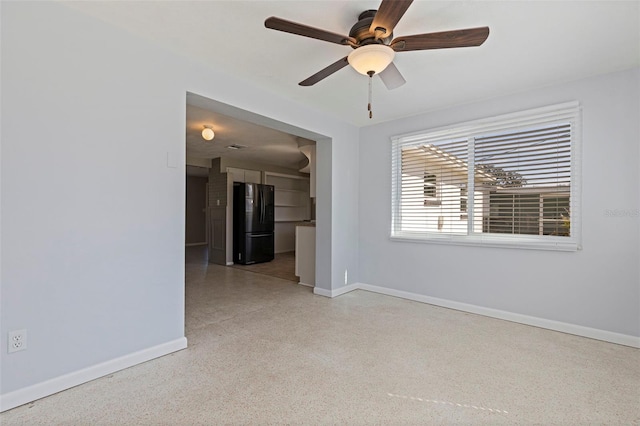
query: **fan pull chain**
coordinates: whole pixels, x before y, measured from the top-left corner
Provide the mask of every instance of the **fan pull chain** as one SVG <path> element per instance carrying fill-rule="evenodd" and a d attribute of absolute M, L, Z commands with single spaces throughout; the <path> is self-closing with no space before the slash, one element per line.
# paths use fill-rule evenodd
<path fill-rule="evenodd" d="M 369 118 L 372 119 L 372 78 L 375 72 L 371 71 L 370 70 L 367 74 L 369 75 L 368 96 L 368 104 Z"/>

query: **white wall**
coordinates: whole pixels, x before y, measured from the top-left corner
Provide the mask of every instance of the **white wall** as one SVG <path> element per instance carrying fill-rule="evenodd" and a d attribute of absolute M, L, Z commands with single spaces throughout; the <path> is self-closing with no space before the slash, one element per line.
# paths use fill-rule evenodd
<path fill-rule="evenodd" d="M 0 387 L 4 402 L 21 390 L 139 351 L 184 339 L 184 279 L 185 95 L 189 91 L 327 136 L 318 161 L 324 162 L 319 178 L 318 230 L 328 236 L 318 241 L 319 264 L 323 269 L 317 285 L 328 290 L 342 284 L 342 270 L 357 271 L 357 197 L 357 175 L 344 163 L 357 161 L 358 130 L 333 118 L 167 52 L 161 48 L 53 2 L 2 2 L 1 51 L 2 55 L 1 260 L 1 309 L 0 360 L 2 373 Z M 7 331 L 27 328 L 30 346 L 25 352 L 6 354 Z"/>
<path fill-rule="evenodd" d="M 639 206 L 639 128 L 640 70 L 634 69 L 463 106 L 423 114 L 361 129 L 360 156 L 359 269 L 362 283 L 458 302 L 633 336 L 640 336 L 639 216 L 633 214 Z M 389 240 L 391 215 L 390 136 L 573 100 L 579 100 L 583 107 L 583 213 L 583 250 L 569 253 L 561 252 L 486 248 L 395 242 Z M 607 210 L 624 209 L 632 214 L 622 217 L 607 216 Z"/>

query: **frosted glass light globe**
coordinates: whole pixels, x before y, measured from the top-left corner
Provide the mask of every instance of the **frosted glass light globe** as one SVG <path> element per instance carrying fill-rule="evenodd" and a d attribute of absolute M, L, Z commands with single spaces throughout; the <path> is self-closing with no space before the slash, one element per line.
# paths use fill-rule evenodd
<path fill-rule="evenodd" d="M 368 73 L 372 71 L 377 74 L 383 71 L 393 60 L 395 53 L 393 49 L 387 45 L 377 44 L 371 44 L 360 47 L 356 49 L 348 55 L 348 62 L 356 71 L 364 75 L 368 75 Z"/>
<path fill-rule="evenodd" d="M 204 130 L 203 128 L 202 135 L 203 139 L 209 141 L 213 139 L 215 135 L 213 130 L 210 128 L 205 128 Z"/>

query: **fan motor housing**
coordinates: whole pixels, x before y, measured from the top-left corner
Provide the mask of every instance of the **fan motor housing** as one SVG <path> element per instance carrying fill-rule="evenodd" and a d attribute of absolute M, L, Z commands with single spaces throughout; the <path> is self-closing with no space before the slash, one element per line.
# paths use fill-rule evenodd
<path fill-rule="evenodd" d="M 360 46 L 371 44 L 383 44 L 387 45 L 393 40 L 393 33 L 389 34 L 387 37 L 376 39 L 374 34 L 370 32 L 370 27 L 377 11 L 378 10 L 366 10 L 358 16 L 359 21 L 354 24 L 349 33 L 349 36 L 355 38 Z M 352 46 L 355 50 L 356 46 Z"/>

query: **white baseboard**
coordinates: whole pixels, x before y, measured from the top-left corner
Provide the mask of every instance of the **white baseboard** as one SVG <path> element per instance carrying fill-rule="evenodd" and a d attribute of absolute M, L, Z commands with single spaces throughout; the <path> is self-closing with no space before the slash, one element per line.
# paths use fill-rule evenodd
<path fill-rule="evenodd" d="M 330 290 L 323 289 L 316 286 L 313 291 L 314 294 L 330 298 L 333 297 Z"/>
<path fill-rule="evenodd" d="M 8 410 L 81 384 L 133 366 L 183 349 L 187 347 L 187 339 L 183 337 L 178 339 L 117 358 L 33 385 L 4 394 L 0 395 L 0 412 Z"/>
<path fill-rule="evenodd" d="M 495 318 L 556 331 L 633 347 L 640 348 L 640 337 L 638 337 L 567 323 L 535 317 L 469 304 L 443 299 L 397 290 L 361 283 L 356 283 L 359 289 L 392 296 L 421 302 L 438 306 Z"/>
<path fill-rule="evenodd" d="M 567 323 L 535 317 L 469 304 L 412 293 L 363 283 L 356 283 L 332 291 L 316 288 L 313 293 L 328 297 L 336 297 L 347 292 L 359 289 L 429 304 L 499 319 L 561 332 L 632 347 L 640 348 L 640 337 L 628 335 Z"/>
<path fill-rule="evenodd" d="M 355 283 L 333 290 L 328 290 L 316 287 L 314 287 L 314 294 L 326 297 L 333 298 L 352 291 L 359 289 L 359 283 Z"/>
<path fill-rule="evenodd" d="M 234 265 L 234 262 L 226 262 L 226 266 L 230 266 Z"/>
<path fill-rule="evenodd" d="M 297 283 L 300 285 L 314 288 L 316 286 L 313 284 L 311 284 L 300 282 Z"/>

